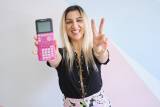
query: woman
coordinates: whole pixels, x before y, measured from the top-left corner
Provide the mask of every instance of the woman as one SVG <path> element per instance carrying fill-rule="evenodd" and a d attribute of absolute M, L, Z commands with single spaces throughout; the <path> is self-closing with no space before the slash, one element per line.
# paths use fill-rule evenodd
<path fill-rule="evenodd" d="M 58 48 L 56 44 L 56 50 L 57 58 L 53 61 L 51 60 L 47 61 L 47 65 L 48 65 L 57 69 L 59 80 L 60 89 L 64 95 L 64 107 L 111 107 L 110 102 L 104 95 L 102 90 L 101 65 L 103 64 L 107 64 L 109 61 L 109 53 L 107 49 L 108 46 L 107 41 L 103 32 L 104 19 L 101 19 L 100 26 L 99 25 L 99 30 L 97 33 L 96 26 L 94 20 L 91 21 L 91 25 L 84 11 L 80 6 L 76 5 L 67 8 L 64 12 L 61 23 L 61 30 L 62 40 L 64 44 L 64 48 Z"/>

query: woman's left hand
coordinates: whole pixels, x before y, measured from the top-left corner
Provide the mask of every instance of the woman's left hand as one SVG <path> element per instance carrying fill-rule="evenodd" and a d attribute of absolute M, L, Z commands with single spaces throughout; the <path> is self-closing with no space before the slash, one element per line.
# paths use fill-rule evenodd
<path fill-rule="evenodd" d="M 92 29 L 93 35 L 93 47 L 94 53 L 98 55 L 99 56 L 106 52 L 106 51 L 108 47 L 107 39 L 103 33 L 104 19 L 105 18 L 102 18 L 99 26 L 99 32 L 97 32 L 95 22 L 93 19 L 91 22 Z"/>

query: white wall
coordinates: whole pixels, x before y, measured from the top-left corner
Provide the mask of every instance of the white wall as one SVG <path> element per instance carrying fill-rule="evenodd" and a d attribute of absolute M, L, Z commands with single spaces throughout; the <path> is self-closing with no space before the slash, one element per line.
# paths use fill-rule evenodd
<path fill-rule="evenodd" d="M 60 106 L 62 103 L 62 96 L 60 91 L 59 91 L 57 74 L 54 70 L 49 68 L 42 62 L 38 62 L 37 57 L 32 54 L 32 50 L 36 47 L 34 47 L 33 37 L 35 34 L 35 26 L 34 21 L 38 18 L 45 18 L 49 17 L 53 18 L 54 28 L 56 38 L 59 42 L 59 27 L 60 17 L 66 5 L 65 1 L 61 0 L 57 1 L 51 0 L 16 0 L 12 1 L 8 0 L 1 0 L 0 3 L 0 43 L 0 101 L 0 106 L 5 107 L 53 107 L 56 102 L 56 106 Z"/>

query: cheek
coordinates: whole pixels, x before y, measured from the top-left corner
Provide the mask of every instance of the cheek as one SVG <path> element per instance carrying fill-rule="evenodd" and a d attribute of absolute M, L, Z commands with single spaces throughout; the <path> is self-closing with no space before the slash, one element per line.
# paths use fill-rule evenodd
<path fill-rule="evenodd" d="M 85 28 L 84 25 L 81 25 L 81 29 L 83 33 L 85 32 Z"/>
<path fill-rule="evenodd" d="M 83 28 L 81 31 L 82 35 L 83 34 L 85 33 L 85 29 Z"/>
<path fill-rule="evenodd" d="M 70 29 L 67 25 L 65 28 L 67 33 L 71 32 L 70 31 Z"/>

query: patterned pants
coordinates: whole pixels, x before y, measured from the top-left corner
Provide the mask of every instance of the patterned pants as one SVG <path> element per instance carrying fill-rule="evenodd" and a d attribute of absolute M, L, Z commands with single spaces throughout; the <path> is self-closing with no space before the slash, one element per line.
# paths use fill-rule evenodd
<path fill-rule="evenodd" d="M 82 99 L 67 98 L 64 99 L 64 107 L 111 107 L 111 104 L 109 99 L 104 96 L 104 92 L 102 91 L 101 91 L 97 93 L 88 97 L 86 97 Z"/>

